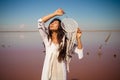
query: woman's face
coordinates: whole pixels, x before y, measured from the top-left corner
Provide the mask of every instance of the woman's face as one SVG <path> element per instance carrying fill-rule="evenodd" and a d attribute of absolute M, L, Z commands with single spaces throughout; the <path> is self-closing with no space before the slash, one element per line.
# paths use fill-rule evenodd
<path fill-rule="evenodd" d="M 59 25 L 59 21 L 55 20 L 57 21 L 53 21 L 50 25 L 49 28 L 50 26 L 50 30 L 58 30 Z"/>

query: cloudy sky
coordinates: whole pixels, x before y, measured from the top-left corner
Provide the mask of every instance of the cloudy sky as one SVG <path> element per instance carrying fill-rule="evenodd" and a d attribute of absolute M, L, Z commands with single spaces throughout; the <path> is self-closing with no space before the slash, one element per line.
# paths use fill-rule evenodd
<path fill-rule="evenodd" d="M 41 17 L 46 15 L 55 11 L 56 9 L 61 8 L 65 11 L 67 16 L 73 18 L 78 22 L 80 27 L 85 30 L 90 29 L 120 29 L 120 22 L 119 24 L 120 18 L 120 1 L 118 0 L 0 0 L 0 29 L 6 30 L 20 30 L 18 29 L 27 30 L 35 30 L 37 27 L 37 20 Z M 63 16 L 62 16 L 61 19 L 65 17 Z"/>

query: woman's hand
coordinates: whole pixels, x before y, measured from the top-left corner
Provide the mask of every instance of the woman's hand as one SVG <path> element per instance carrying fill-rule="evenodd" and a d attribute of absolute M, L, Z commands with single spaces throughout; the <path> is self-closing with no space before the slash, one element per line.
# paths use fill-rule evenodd
<path fill-rule="evenodd" d="M 77 40 L 80 39 L 80 38 L 82 34 L 81 30 L 80 29 L 79 27 L 77 30 L 77 32 L 76 36 Z"/>
<path fill-rule="evenodd" d="M 65 13 L 64 12 L 61 8 L 59 9 L 58 9 L 54 12 L 48 15 L 43 17 L 44 18 L 41 18 L 43 22 L 46 22 L 50 19 L 56 16 L 61 16 Z"/>
<path fill-rule="evenodd" d="M 64 12 L 60 7 L 59 9 L 58 9 L 53 13 L 57 16 L 61 16 L 65 13 Z"/>
<path fill-rule="evenodd" d="M 82 33 L 80 29 L 78 27 L 77 31 L 76 36 L 78 47 L 78 49 L 82 49 L 82 45 L 81 38 Z"/>

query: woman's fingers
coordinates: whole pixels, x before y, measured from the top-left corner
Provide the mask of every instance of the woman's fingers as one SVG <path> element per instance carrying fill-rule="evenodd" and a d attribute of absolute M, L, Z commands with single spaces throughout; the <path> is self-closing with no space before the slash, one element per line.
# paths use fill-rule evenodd
<path fill-rule="evenodd" d="M 65 13 L 63 9 L 61 7 L 60 10 L 63 14 Z"/>
<path fill-rule="evenodd" d="M 81 31 L 79 27 L 77 30 L 77 33 L 81 33 Z"/>
<path fill-rule="evenodd" d="M 82 33 L 80 29 L 78 27 L 77 32 L 76 36 L 78 40 L 81 36 L 82 34 Z"/>
<path fill-rule="evenodd" d="M 55 13 L 57 15 L 63 15 L 64 13 L 63 9 L 60 8 L 56 10 Z"/>

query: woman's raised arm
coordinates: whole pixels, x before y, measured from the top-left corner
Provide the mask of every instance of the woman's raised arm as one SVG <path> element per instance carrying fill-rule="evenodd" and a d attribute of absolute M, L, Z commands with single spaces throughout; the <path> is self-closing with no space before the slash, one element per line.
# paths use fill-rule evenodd
<path fill-rule="evenodd" d="M 64 13 L 64 11 L 60 8 L 58 9 L 54 12 L 48 15 L 41 18 L 43 22 L 46 22 L 50 19 L 56 16 L 62 16 Z"/>
<path fill-rule="evenodd" d="M 78 48 L 78 49 L 82 49 L 82 45 L 81 38 L 82 33 L 80 29 L 78 27 L 76 37 Z"/>

